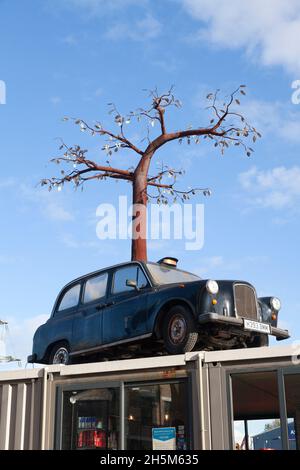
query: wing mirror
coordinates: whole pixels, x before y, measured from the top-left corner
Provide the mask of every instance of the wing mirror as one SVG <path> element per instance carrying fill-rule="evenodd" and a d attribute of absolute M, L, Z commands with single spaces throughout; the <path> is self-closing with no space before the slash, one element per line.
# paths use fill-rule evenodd
<path fill-rule="evenodd" d="M 135 280 L 131 280 L 127 279 L 126 282 L 126 286 L 129 287 L 133 288 L 138 291 L 139 291 L 139 289 L 137 285 L 137 282 Z"/>

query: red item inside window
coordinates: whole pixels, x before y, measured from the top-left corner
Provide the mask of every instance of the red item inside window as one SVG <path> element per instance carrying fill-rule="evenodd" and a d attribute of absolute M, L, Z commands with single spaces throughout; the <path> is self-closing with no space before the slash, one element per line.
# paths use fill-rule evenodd
<path fill-rule="evenodd" d="M 98 431 L 94 431 L 94 446 L 98 448 L 106 448 L 106 434 L 105 432 L 101 430 L 96 430 Z"/>

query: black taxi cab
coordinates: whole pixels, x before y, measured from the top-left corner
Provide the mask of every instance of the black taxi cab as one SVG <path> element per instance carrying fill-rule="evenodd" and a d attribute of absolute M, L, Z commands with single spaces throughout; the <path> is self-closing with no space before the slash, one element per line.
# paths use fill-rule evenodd
<path fill-rule="evenodd" d="M 28 358 L 29 363 L 66 364 L 80 360 L 88 361 L 93 357 L 106 359 L 113 357 L 132 357 L 138 354 L 157 353 L 180 354 L 194 350 L 210 350 L 267 346 L 269 335 L 274 335 L 278 341 L 289 337 L 288 331 L 277 327 L 281 301 L 275 297 L 266 297 L 258 298 L 255 289 L 250 283 L 243 281 L 201 279 L 197 275 L 178 269 L 176 258 L 163 258 L 158 263 L 134 261 L 100 270 L 76 279 L 64 287 L 57 297 L 52 313 L 48 321 L 38 328 L 34 336 L 32 354 Z"/>

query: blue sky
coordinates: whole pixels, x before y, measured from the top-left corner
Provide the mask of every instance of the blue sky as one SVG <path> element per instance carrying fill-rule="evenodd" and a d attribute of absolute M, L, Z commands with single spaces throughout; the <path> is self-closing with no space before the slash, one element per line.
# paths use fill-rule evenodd
<path fill-rule="evenodd" d="M 266 0 L 263 7 L 258 0 L 248 3 L 228 0 L 225 10 L 222 0 L 165 0 L 161 1 L 139 0 L 27 0 L 0 0 L 0 80 L 5 81 L 7 89 L 6 105 L 0 105 L 0 155 L 1 159 L 0 192 L 1 227 L 0 262 L 1 300 L 0 316 L 9 320 L 12 340 L 16 354 L 23 357 L 30 352 L 32 333 L 37 324 L 49 316 L 56 295 L 64 284 L 79 275 L 128 259 L 130 255 L 130 241 L 100 241 L 96 236 L 96 208 L 102 202 L 117 202 L 117 194 L 129 195 L 129 186 L 121 183 L 90 183 L 82 193 L 66 187 L 59 193 L 50 193 L 37 187 L 40 178 L 57 175 L 57 168 L 47 162 L 58 153 L 58 138 L 63 137 L 67 143 L 87 145 L 93 158 L 101 158 L 101 142 L 84 135 L 73 124 L 61 122 L 64 115 L 108 122 L 107 103 L 113 100 L 124 113 L 144 104 L 148 96 L 142 91 L 156 86 L 163 91 L 174 83 L 177 96 L 183 103 L 183 109 L 172 111 L 168 119 L 170 127 L 200 126 L 206 118 L 204 109 L 206 92 L 220 88 L 227 93 L 243 82 L 247 84 L 248 92 L 242 110 L 263 135 L 250 159 L 235 149 L 222 156 L 208 145 L 192 146 L 173 144 L 158 155 L 159 161 L 165 160 L 187 169 L 180 185 L 210 187 L 213 193 L 209 200 L 198 194 L 193 203 L 205 203 L 205 244 L 200 252 L 185 251 L 183 243 L 149 242 L 149 258 L 155 260 L 166 254 L 180 257 L 180 265 L 205 277 L 243 279 L 253 282 L 259 295 L 276 295 L 282 299 L 281 324 L 291 330 L 293 341 L 300 337 L 298 317 L 300 308 L 299 280 L 300 122 L 300 105 L 291 104 L 292 82 L 300 78 L 300 0 Z M 140 128 L 128 127 L 128 135 L 134 139 L 141 138 Z"/>

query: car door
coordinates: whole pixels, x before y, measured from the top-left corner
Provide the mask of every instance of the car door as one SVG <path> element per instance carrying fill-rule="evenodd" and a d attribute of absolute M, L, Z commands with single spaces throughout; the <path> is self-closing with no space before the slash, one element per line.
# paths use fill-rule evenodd
<path fill-rule="evenodd" d="M 75 317 L 78 308 L 81 290 L 81 283 L 77 283 L 67 287 L 61 294 L 55 307 L 55 310 L 52 316 L 47 322 L 48 342 L 49 344 L 64 340 L 68 341 L 72 348 L 72 334 L 74 315 Z"/>
<path fill-rule="evenodd" d="M 147 328 L 147 303 L 149 291 L 151 288 L 149 282 L 140 266 L 135 263 L 130 265 L 121 267 L 116 269 L 112 274 L 110 293 L 108 299 L 108 303 L 109 307 L 103 311 L 103 344 L 107 344 L 129 339 L 135 337 L 141 336 L 148 333 Z M 126 285 L 127 280 L 135 281 L 137 285 L 137 290 Z"/>
<path fill-rule="evenodd" d="M 102 345 L 102 316 L 106 306 L 108 275 L 107 271 L 86 279 L 83 286 L 81 302 L 74 317 L 73 326 L 73 350 L 76 351 L 90 349 Z"/>

